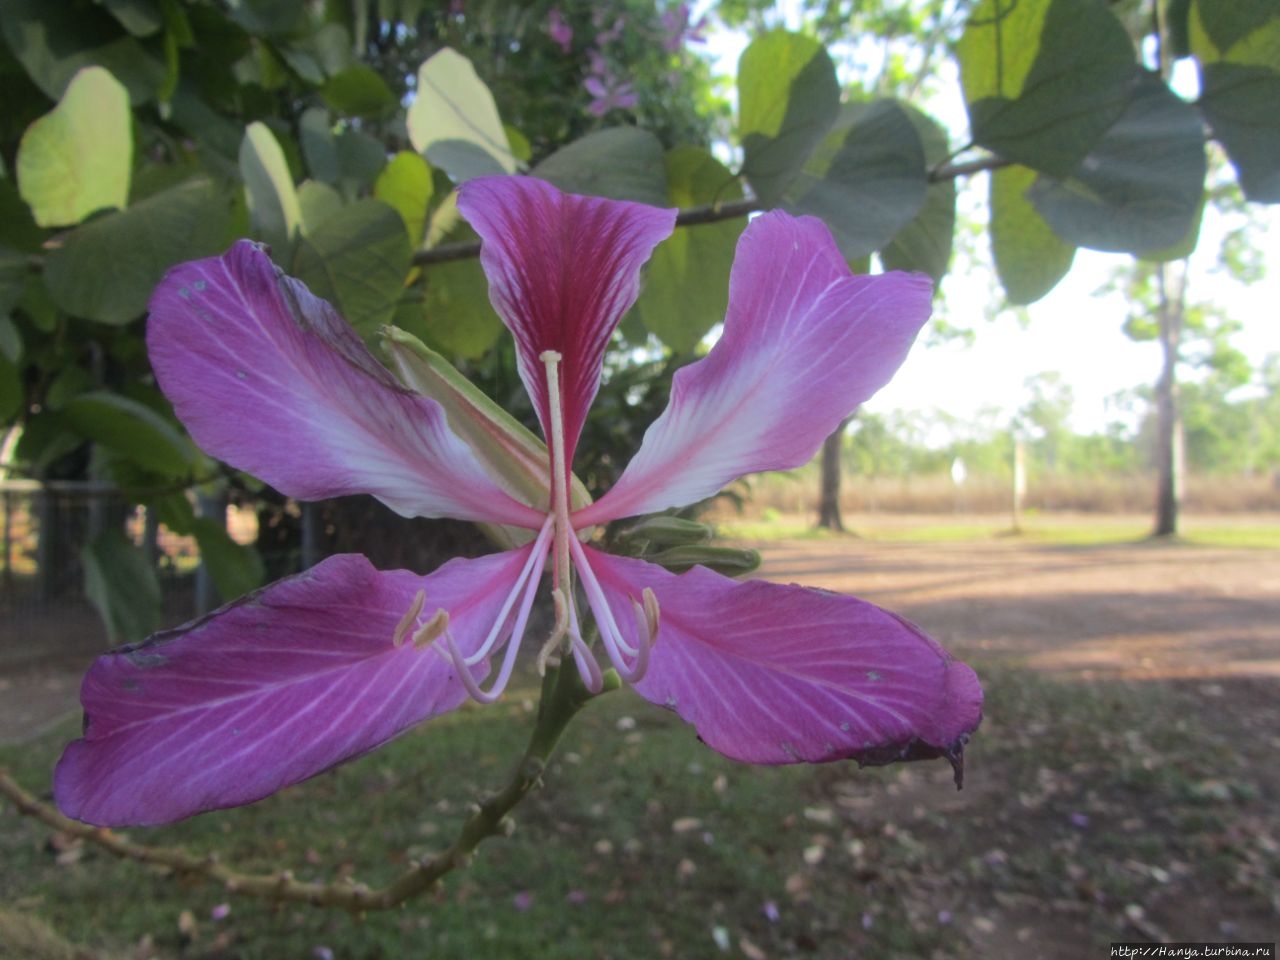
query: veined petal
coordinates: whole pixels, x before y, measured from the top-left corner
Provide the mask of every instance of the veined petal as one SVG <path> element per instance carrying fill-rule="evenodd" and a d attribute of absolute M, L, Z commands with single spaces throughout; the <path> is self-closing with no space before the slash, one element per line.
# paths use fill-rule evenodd
<path fill-rule="evenodd" d="M 754 472 L 794 468 L 808 461 L 841 420 L 886 383 L 901 364 L 931 310 L 931 283 L 924 275 L 895 273 L 873 276 L 852 276 L 826 227 L 817 219 L 773 212 L 753 220 L 740 239 L 730 279 L 730 299 L 722 336 L 705 358 L 676 372 L 668 408 L 648 429 L 640 449 L 610 492 L 574 516 L 576 526 L 691 504 L 714 494 L 735 478 Z"/>
<path fill-rule="evenodd" d="M 434 650 L 414 644 L 409 614 L 416 606 L 425 620 L 441 607 L 449 612 L 449 626 L 464 655 L 478 649 L 530 550 L 526 548 L 472 560 L 455 560 L 425 578 L 406 571 L 378 572 L 360 555 L 336 555 L 305 572 L 278 582 L 187 625 L 99 657 L 86 676 L 81 693 L 86 722 L 83 738 L 68 745 L 54 775 L 55 800 L 68 817 L 109 826 L 165 823 L 208 810 L 249 803 L 373 749 L 422 720 L 455 709 L 468 695 L 453 666 Z M 487 670 L 483 661 L 472 668 L 477 679 Z"/>
<path fill-rule="evenodd" d="M 545 435 L 549 436 L 550 417 L 542 352 L 555 351 L 561 355 L 566 445 L 570 460 L 588 409 L 599 385 L 604 352 L 617 323 L 638 296 L 640 269 L 655 247 L 673 231 L 676 212 L 634 203 L 564 194 L 546 182 L 527 177 L 501 176 L 472 179 L 459 188 L 458 209 L 482 238 L 481 262 L 489 281 L 491 303 L 516 339 L 521 379 L 533 400 Z"/>
<path fill-rule="evenodd" d="M 313 296 L 300 282 L 280 275 L 261 247 L 242 240 L 223 256 L 179 265 L 169 272 L 152 297 L 147 332 L 148 350 L 158 381 L 197 444 L 207 452 L 266 481 L 286 495 L 302 499 L 322 499 L 351 493 L 370 493 L 404 516 L 441 516 L 537 527 L 542 516 L 506 494 L 452 430 L 438 404 L 399 385 L 328 303 Z"/>
<path fill-rule="evenodd" d="M 736 582 L 698 566 L 677 576 L 653 564 L 591 551 L 591 563 L 615 611 L 625 611 L 646 586 L 654 591 L 660 612 L 658 635 L 645 676 L 634 687 L 642 697 L 678 712 L 710 747 L 736 760 L 767 764 L 853 759 L 867 765 L 944 756 L 954 764 L 959 781 L 963 746 L 981 719 L 982 692 L 975 674 L 914 625 L 870 603 L 840 594 L 761 581 Z M 633 645 L 639 638 L 631 617 L 615 617 Z"/>

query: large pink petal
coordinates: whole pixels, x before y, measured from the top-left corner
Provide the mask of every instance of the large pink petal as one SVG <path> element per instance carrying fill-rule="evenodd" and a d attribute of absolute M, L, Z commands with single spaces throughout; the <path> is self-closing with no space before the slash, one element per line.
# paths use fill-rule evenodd
<path fill-rule="evenodd" d="M 406 571 L 379 572 L 358 554 L 333 556 L 309 571 L 278 582 L 193 623 L 98 658 L 84 680 L 81 697 L 87 719 L 83 737 L 68 746 L 54 774 L 56 802 L 66 815 L 100 825 L 158 824 L 213 809 L 249 803 L 377 747 L 414 724 L 457 707 L 468 696 L 453 667 L 433 649 L 393 643 L 397 626 L 420 590 L 425 593 L 424 618 L 442 606 L 451 613 L 450 626 L 464 654 L 478 648 L 528 554 L 528 548 L 474 560 L 456 560 L 425 578 Z"/>
<path fill-rule="evenodd" d="M 150 358 L 160 385 L 198 445 L 211 454 L 266 481 L 288 496 L 316 500 L 352 493 L 371 493 L 403 516 L 443 516 L 537 527 L 542 516 L 511 498 L 490 478 L 472 452 L 450 429 L 440 405 L 399 385 L 328 303 L 313 296 L 300 282 L 280 275 L 260 246 L 242 240 L 223 256 L 179 265 L 169 272 L 151 299 L 147 336 Z"/>
<path fill-rule="evenodd" d="M 547 436 L 550 419 L 542 353 L 549 350 L 561 353 L 567 453 L 572 456 L 587 410 L 598 389 L 604 352 L 618 321 L 638 296 L 640 269 L 655 247 L 673 231 L 676 212 L 638 204 L 564 194 L 548 183 L 528 177 L 500 176 L 473 179 L 459 187 L 458 207 L 482 239 L 481 262 L 489 281 L 491 303 L 516 338 L 520 372 Z"/>
<path fill-rule="evenodd" d="M 870 603 L 836 593 L 759 581 L 736 582 L 699 566 L 677 576 L 654 564 L 590 551 L 591 562 L 627 639 L 635 645 L 638 631 L 628 610 L 646 586 L 654 591 L 660 609 L 659 626 L 647 673 L 635 688 L 644 698 L 673 710 L 694 726 L 707 745 L 736 760 L 768 764 L 854 759 L 865 765 L 944 756 L 952 761 L 959 781 L 963 746 L 981 719 L 982 692 L 975 674 L 914 625 Z"/>
<path fill-rule="evenodd" d="M 640 449 L 610 492 L 574 517 L 580 526 L 689 504 L 710 496 L 738 477 L 754 472 L 793 468 L 807 462 L 840 422 L 888 381 L 900 365 L 931 310 L 931 282 L 923 275 L 896 273 L 874 276 L 852 276 L 826 227 L 819 220 L 773 212 L 755 219 L 741 236 L 731 275 L 729 304 L 722 336 L 705 358 L 676 372 L 669 406 L 647 431 Z"/>

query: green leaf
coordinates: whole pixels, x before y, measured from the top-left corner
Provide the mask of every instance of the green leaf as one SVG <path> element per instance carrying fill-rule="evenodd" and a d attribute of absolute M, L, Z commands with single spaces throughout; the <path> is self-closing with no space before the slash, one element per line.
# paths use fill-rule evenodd
<path fill-rule="evenodd" d="M 0 246 L 0 317 L 6 317 L 21 300 L 26 288 L 28 270 L 25 257 L 17 252 Z"/>
<path fill-rule="evenodd" d="M 231 538 L 224 524 L 210 517 L 196 517 L 191 524 L 191 531 L 197 541 L 201 563 L 207 569 L 222 600 L 228 602 L 262 585 L 265 573 L 261 556 L 253 546 L 239 544 Z"/>
<path fill-rule="evenodd" d="M 394 156 L 379 176 L 374 187 L 374 197 L 393 207 L 400 215 L 408 232 L 411 245 L 416 248 L 422 242 L 427 212 L 435 192 L 431 168 L 420 155 L 409 151 L 401 151 Z"/>
<path fill-rule="evenodd" d="M 136 546 L 119 530 L 109 530 L 101 534 L 83 548 L 81 558 L 85 581 L 85 594 L 99 613 L 112 644 L 139 641 L 158 628 L 161 616 L 161 590 L 156 573 L 141 549 Z"/>
<path fill-rule="evenodd" d="M 366 195 L 387 163 L 386 149 L 382 142 L 361 131 L 348 127 L 340 132 L 335 141 L 335 145 L 340 173 L 340 183 L 346 195 L 353 198 L 357 195 Z"/>
<path fill-rule="evenodd" d="M 62 409 L 65 421 L 84 438 L 103 445 L 116 455 L 124 458 L 143 468 L 168 477 L 183 477 L 188 475 L 198 456 L 189 439 L 174 425 L 150 407 L 122 395 L 105 391 L 95 391 L 74 397 Z"/>
<path fill-rule="evenodd" d="M 491 307 L 488 297 L 488 281 L 475 259 L 432 264 L 426 274 L 426 287 L 422 313 L 424 325 L 418 329 L 406 327 L 432 345 L 448 355 L 473 359 L 482 356 L 491 348 L 503 331 L 503 323 Z M 461 239 L 461 235 L 455 233 L 450 239 Z"/>
<path fill-rule="evenodd" d="M 636 308 L 644 325 L 676 353 L 690 353 L 710 329 L 724 318 L 727 305 L 729 276 L 738 237 L 745 223 L 745 217 L 714 224 L 680 228 L 657 248 L 648 264 L 645 282 Z M 684 145 L 666 153 L 665 164 L 668 193 L 666 205 L 685 208 L 742 198 L 742 192 L 738 180 L 704 148 Z"/>
<path fill-rule="evenodd" d="M 886 269 L 917 270 L 928 274 L 937 282 L 945 275 L 950 261 L 954 236 L 957 189 L 953 178 L 928 185 L 924 202 L 918 214 L 896 234 L 891 242 L 881 250 L 881 259 Z M 951 152 L 945 128 L 933 118 L 911 106 L 902 104 L 922 143 L 926 165 L 931 169 L 945 161 Z"/>
<path fill-rule="evenodd" d="M 839 110 L 839 89 L 832 61 L 821 43 L 809 37 L 775 30 L 754 40 L 742 55 L 738 65 L 739 131 L 745 156 L 742 172 L 764 204 L 776 205 L 814 147 L 826 136 Z"/>
<path fill-rule="evenodd" d="M 1218 62 L 1202 65 L 1200 107 L 1214 135 L 1222 144 L 1230 159 L 1245 197 L 1253 202 L 1280 203 L 1280 96 L 1280 73 L 1267 67 Z"/>
<path fill-rule="evenodd" d="M 1192 0 L 1188 18 L 1188 31 L 1191 50 L 1203 64 L 1224 58 L 1235 63 L 1280 68 L 1280 11 L 1272 0 L 1210 0 Z"/>
<path fill-rule="evenodd" d="M 130 34 L 140 37 L 149 36 L 159 31 L 165 22 L 160 10 L 154 0 L 99 0 L 111 14 Z"/>
<path fill-rule="evenodd" d="M 24 350 L 24 346 L 20 332 L 10 317 L 5 314 L 0 314 L 0 358 L 6 359 L 12 364 L 16 365 L 21 361 Z"/>
<path fill-rule="evenodd" d="M 328 112 L 325 108 L 313 107 L 304 112 L 299 123 L 299 139 L 302 152 L 307 168 L 315 179 L 335 185 L 342 175 L 332 123 Z"/>
<path fill-rule="evenodd" d="M 1067 177 L 1125 109 L 1136 64 L 1132 44 L 1121 23 L 1102 0 L 1040 0 L 984 0 L 973 9 L 957 50 L 974 141 L 1004 158 L 1059 177 Z"/>
<path fill-rule="evenodd" d="M 1041 177 L 1028 191 L 1028 197 L 1058 236 L 1068 244 L 1102 250 L 1142 253 L 1181 243 L 1194 221 L 1202 195 L 1206 166 L 1202 127 L 1195 110 L 1174 95 L 1155 75 L 1140 76 L 1128 109 L 1067 181 Z"/>
<path fill-rule="evenodd" d="M 35 222 L 42 227 L 75 225 L 98 210 L 124 207 L 128 200 L 133 147 L 129 99 L 124 87 L 107 71 L 98 67 L 87 67 L 76 74 L 57 107 L 28 127 L 19 147 L 16 165 L 20 195 L 30 205 Z"/>
<path fill-rule="evenodd" d="M 324 222 L 310 235 L 300 238 L 290 272 L 305 283 L 316 295 L 325 299 L 366 338 L 372 338 L 380 325 L 389 322 L 403 293 L 404 282 L 410 266 L 411 252 L 401 219 L 391 207 L 379 201 L 370 199 L 350 204 Z"/>
<path fill-rule="evenodd" d="M 45 267 L 45 281 L 55 305 L 75 316 L 112 324 L 125 324 L 143 314 L 152 291 L 169 267 L 177 263 L 219 253 L 230 243 L 235 220 L 233 202 L 207 178 L 199 178 L 158 193 L 133 206 L 86 223 L 67 235 L 62 245 L 50 253 Z"/>
<path fill-rule="evenodd" d="M 308 180 L 302 183 L 298 190 L 298 196 L 301 219 L 300 230 L 305 235 L 313 234 L 327 220 L 341 211 L 344 205 L 342 197 L 332 186 L 318 181 Z"/>
<path fill-rule="evenodd" d="M 135 38 L 121 33 L 118 23 L 104 11 L 91 5 L 45 0 L 5 0 L 0 6 L 0 26 L 9 47 L 31 78 L 50 99 L 57 100 L 62 97 L 73 76 L 84 67 L 99 66 L 109 71 L 128 91 L 130 101 L 136 106 L 150 101 L 166 78 L 166 65 L 154 56 Z"/>
<path fill-rule="evenodd" d="M 301 224 L 301 212 L 291 173 L 279 143 L 270 129 L 260 121 L 247 126 L 239 154 L 239 165 L 246 187 L 251 226 L 255 234 L 271 245 L 278 263 L 287 258 L 290 245 Z"/>
<path fill-rule="evenodd" d="M 1028 304 L 1038 300 L 1051 290 L 1069 271 L 1075 255 L 1075 248 L 1059 239 L 1025 196 L 1036 178 L 1036 172 L 1023 166 L 1011 166 L 992 171 L 990 183 L 990 238 L 997 272 L 1009 302 L 1013 304 Z"/>
<path fill-rule="evenodd" d="M 912 122 L 899 104 L 885 100 L 872 103 L 845 104 L 832 130 L 806 161 L 802 170 L 785 194 L 785 207 L 791 211 L 819 216 L 829 224 L 845 259 L 854 260 L 881 248 L 920 212 L 926 192 L 923 146 Z"/>
<path fill-rule="evenodd" d="M 657 137 L 647 130 L 629 126 L 604 129 L 587 135 L 559 149 L 536 167 L 531 173 L 567 192 L 646 203 L 658 206 L 667 205 L 667 188 L 663 148 Z"/>
<path fill-rule="evenodd" d="M 0 178 L 0 244 L 15 250 L 31 253 L 40 253 L 45 234 L 34 222 L 30 209 L 19 195 L 16 183 L 10 178 Z"/>
<path fill-rule="evenodd" d="M 398 104 L 395 96 L 379 74 L 367 65 L 359 64 L 342 71 L 329 78 L 320 89 L 320 96 L 328 106 L 336 112 L 346 117 L 368 117 L 381 115 L 394 111 Z"/>
<path fill-rule="evenodd" d="M 511 150 L 492 94 L 466 58 L 447 46 L 424 62 L 418 72 L 416 96 L 407 113 L 406 122 L 413 147 L 435 166 L 443 169 L 457 182 L 484 174 L 516 171 L 518 164 Z"/>

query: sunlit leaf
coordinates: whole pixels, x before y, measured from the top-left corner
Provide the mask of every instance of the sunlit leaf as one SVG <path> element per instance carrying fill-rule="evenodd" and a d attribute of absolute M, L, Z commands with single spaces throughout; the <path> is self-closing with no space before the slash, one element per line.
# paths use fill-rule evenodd
<path fill-rule="evenodd" d="M 427 212 L 435 192 L 431 169 L 421 155 L 407 151 L 401 151 L 394 156 L 380 174 L 374 186 L 374 196 L 393 207 L 400 215 L 405 224 L 412 245 L 416 247 L 422 242 Z"/>
<path fill-rule="evenodd" d="M 742 172 L 764 204 L 776 204 L 812 149 L 825 137 L 838 112 L 839 92 L 834 66 L 824 47 L 815 39 L 783 31 L 773 31 L 755 39 L 742 55 L 738 66 L 739 132 L 745 156 Z"/>
<path fill-rule="evenodd" d="M 657 247 L 649 263 L 644 284 L 636 308 L 645 326 L 675 352 L 690 352 L 714 325 L 724 318 L 727 305 L 729 273 L 738 236 L 746 222 L 745 217 L 715 224 L 681 228 Z M 743 195 L 738 180 L 705 149 L 686 145 L 667 152 L 665 163 L 668 196 L 666 205 L 686 208 L 739 199 Z"/>
<path fill-rule="evenodd" d="M 997 272 L 1009 302 L 1015 304 L 1029 304 L 1041 298 L 1055 286 L 1070 269 L 1076 249 L 1061 240 L 1038 213 L 1025 194 L 1037 177 L 1036 173 L 1028 168 L 1016 165 L 992 171 L 990 183 L 990 239 Z"/>
<path fill-rule="evenodd" d="M 277 258 L 286 258 L 289 247 L 301 224 L 301 212 L 291 173 L 279 143 L 270 129 L 260 121 L 249 124 L 242 141 L 239 156 L 240 169 L 246 187 L 251 225 L 255 235 L 266 241 Z"/>
<path fill-rule="evenodd" d="M 973 8 L 957 50 L 974 141 L 1005 158 L 1060 177 L 1068 176 L 1127 106 L 1129 82 L 1136 69 L 1132 44 L 1123 26 L 1106 4 L 1093 0 L 1052 0 L 1043 3 L 1018 0 L 984 0 Z"/>
<path fill-rule="evenodd" d="M 424 62 L 418 72 L 416 96 L 408 111 L 406 120 L 412 145 L 433 164 L 446 170 L 450 176 L 459 181 L 494 172 L 514 173 L 518 163 L 512 153 L 492 94 L 466 58 L 447 46 Z"/>
<path fill-rule="evenodd" d="M 28 127 L 19 147 L 16 168 L 20 194 L 30 207 L 36 223 L 43 227 L 73 225 L 99 210 L 125 207 L 128 198 L 133 147 L 129 99 L 125 89 L 109 72 L 96 66 L 78 71 L 57 107 Z"/>

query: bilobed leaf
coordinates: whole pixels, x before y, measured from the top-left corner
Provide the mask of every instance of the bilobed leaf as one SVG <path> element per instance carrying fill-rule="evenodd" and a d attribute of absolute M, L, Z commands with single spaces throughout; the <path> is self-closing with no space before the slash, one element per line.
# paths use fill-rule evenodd
<path fill-rule="evenodd" d="M 572 142 L 549 156 L 532 171 L 534 175 L 553 184 L 565 192 L 645 203 L 656 206 L 667 206 L 667 184 L 662 144 L 653 133 L 636 127 L 617 127 L 597 131 Z"/>
<path fill-rule="evenodd" d="M 514 173 L 518 164 L 511 151 L 493 96 L 468 59 L 447 46 L 425 61 L 419 69 L 416 96 L 408 111 L 406 120 L 412 145 L 435 166 L 443 168 L 457 181 L 480 175 L 497 172 Z"/>
<path fill-rule="evenodd" d="M 156 473 L 171 477 L 181 477 L 188 474 L 198 455 L 190 441 L 179 429 L 150 407 L 122 395 L 105 391 L 94 391 L 76 396 L 62 408 L 64 419 L 83 437 L 105 446 L 115 454 Z"/>
<path fill-rule="evenodd" d="M 305 236 L 314 233 L 322 224 L 341 210 L 343 206 L 342 196 L 329 184 L 314 180 L 306 180 L 298 187 L 298 199 L 301 218 L 300 229 Z"/>
<path fill-rule="evenodd" d="M 488 351 L 503 332 L 503 324 L 489 302 L 488 281 L 476 260 L 468 259 L 430 265 L 426 273 L 426 284 L 422 315 L 424 326 L 412 332 L 419 333 L 429 344 L 452 356 L 476 359 Z M 474 233 L 467 228 L 450 235 L 450 242 L 474 237 Z"/>
<path fill-rule="evenodd" d="M 973 8 L 957 50 L 974 141 L 1005 158 L 1062 178 L 1070 173 L 1126 108 L 1129 81 L 1136 69 L 1132 44 L 1121 23 L 1102 0 L 1052 0 L 1032 3 L 1019 0 L 984 0 Z"/>
<path fill-rule="evenodd" d="M 1074 258 L 1075 248 L 1059 239 L 1025 196 L 1037 176 L 1034 170 L 1016 165 L 992 171 L 990 183 L 990 238 L 997 272 L 1009 302 L 1015 304 L 1029 304 L 1041 298 L 1055 286 L 1069 270 Z"/>
<path fill-rule="evenodd" d="M 161 613 L 161 590 L 155 571 L 141 551 L 120 530 L 110 530 L 101 534 L 85 546 L 81 552 L 85 593 L 101 617 L 112 644 L 141 640 L 159 625 Z"/>
<path fill-rule="evenodd" d="M 404 281 L 410 266 L 411 251 L 401 219 L 392 208 L 378 200 L 364 200 L 348 205 L 325 221 L 312 233 L 299 239 L 290 273 L 306 284 L 314 294 L 328 301 L 362 336 L 371 337 L 379 325 L 389 321 L 403 290 Z"/>
<path fill-rule="evenodd" d="M 1195 219 L 1202 195 L 1206 165 L 1202 126 L 1194 110 L 1171 92 L 1156 75 L 1140 75 L 1126 112 L 1087 156 L 1070 178 L 1062 181 L 1041 176 L 1026 194 L 1042 217 L 1065 243 L 1102 250 L 1141 253 L 1171 246 L 1184 240 Z"/>
<path fill-rule="evenodd" d="M 239 544 L 230 537 L 224 524 L 210 517 L 199 517 L 192 520 L 191 531 L 196 539 L 200 554 L 200 562 L 207 569 L 222 600 L 228 602 L 262 585 L 265 575 L 261 556 L 252 546 Z"/>
<path fill-rule="evenodd" d="M 325 108 L 314 107 L 304 112 L 299 123 L 299 139 L 302 153 L 308 169 L 315 179 L 332 184 L 337 183 L 341 175 L 341 168 L 329 113 Z"/>
<path fill-rule="evenodd" d="M 1280 112 L 1276 106 L 1280 99 L 1280 7 L 1264 3 L 1207 4 L 1194 0 L 1189 16 L 1191 44 L 1200 66 L 1201 94 L 1199 105 L 1214 135 L 1227 151 L 1246 197 L 1255 202 L 1280 203 Z"/>
<path fill-rule="evenodd" d="M 945 275 L 951 258 L 954 233 L 957 189 L 953 178 L 929 184 L 919 213 L 896 234 L 891 242 L 881 250 L 881 259 L 886 269 L 915 270 L 927 273 L 937 282 Z M 946 130 L 933 118 L 911 106 L 903 104 L 904 109 L 922 143 L 926 165 L 931 168 L 945 161 L 950 152 Z"/>
<path fill-rule="evenodd" d="M 723 319 L 727 307 L 729 278 L 736 243 L 746 217 L 720 223 L 677 229 L 671 237 L 658 246 L 650 260 L 645 281 L 636 308 L 645 326 L 675 352 L 691 352 L 710 328 Z M 668 195 L 666 205 L 684 208 L 740 199 L 743 193 L 737 179 L 704 148 L 683 145 L 668 152 L 665 161 Z"/>
<path fill-rule="evenodd" d="M 114 324 L 125 324 L 144 313 L 151 292 L 171 265 L 219 252 L 230 242 L 235 219 L 232 202 L 206 178 L 198 178 L 163 191 L 127 208 L 82 225 L 67 235 L 61 246 L 49 253 L 44 276 L 51 297 L 58 306 L 74 316 Z"/>
<path fill-rule="evenodd" d="M 738 67 L 739 129 L 745 157 L 742 169 L 757 196 L 768 206 L 777 203 L 813 148 L 827 135 L 839 109 L 839 89 L 832 61 L 823 46 L 811 37 L 775 30 L 754 40 L 742 55 Z"/>
<path fill-rule="evenodd" d="M 846 260 L 862 257 L 882 247 L 920 212 L 926 191 L 923 145 L 912 123 L 901 106 L 888 100 L 871 103 L 846 103 L 830 133 L 811 153 L 801 172 L 785 193 L 785 208 L 794 212 L 811 214 L 822 218 L 829 225 Z"/>
<path fill-rule="evenodd" d="M 261 122 L 253 122 L 246 128 L 239 155 L 240 170 L 246 186 L 251 225 L 255 234 L 269 244 L 277 258 L 287 258 L 289 247 L 301 224 L 301 212 L 291 173 L 279 143 L 269 128 Z"/>
<path fill-rule="evenodd" d="M 427 212 L 435 192 L 431 168 L 419 154 L 402 150 L 392 158 L 379 176 L 374 186 L 374 196 L 395 209 L 405 224 L 412 246 L 416 247 L 422 242 Z"/>
<path fill-rule="evenodd" d="M 16 166 L 20 194 L 30 207 L 36 223 L 44 227 L 74 225 L 98 210 L 124 207 L 128 200 L 133 146 L 128 92 L 109 72 L 99 67 L 88 67 L 76 74 L 56 108 L 27 128 L 19 147 Z"/>

